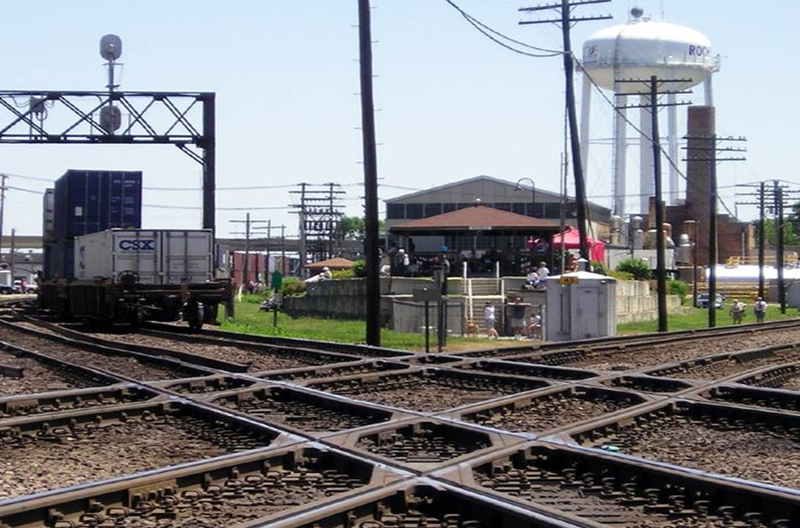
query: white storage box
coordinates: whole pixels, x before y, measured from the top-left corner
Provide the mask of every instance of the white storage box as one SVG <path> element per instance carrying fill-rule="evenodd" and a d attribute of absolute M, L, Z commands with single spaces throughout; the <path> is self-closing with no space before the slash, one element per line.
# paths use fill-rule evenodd
<path fill-rule="evenodd" d="M 205 283 L 213 278 L 212 258 L 213 244 L 211 232 L 207 230 L 168 230 L 112 229 L 75 238 L 74 252 L 75 278 L 80 280 L 109 279 L 117 281 L 121 272 L 131 271 L 137 273 L 141 284 L 162 284 Z"/>

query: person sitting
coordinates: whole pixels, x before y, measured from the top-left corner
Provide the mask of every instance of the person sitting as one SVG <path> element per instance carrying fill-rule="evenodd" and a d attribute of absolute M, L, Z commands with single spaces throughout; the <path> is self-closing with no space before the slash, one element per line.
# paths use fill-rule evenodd
<path fill-rule="evenodd" d="M 541 339 L 542 317 L 538 313 L 533 313 L 530 318 L 529 323 L 527 330 L 527 335 L 529 339 Z"/>
<path fill-rule="evenodd" d="M 546 289 L 546 280 L 550 273 L 550 271 L 545 262 L 541 261 L 539 267 L 537 270 L 538 277 L 539 279 L 537 287 L 541 289 Z"/>
<path fill-rule="evenodd" d="M 525 283 L 522 289 L 531 290 L 535 289 L 539 282 L 539 276 L 536 270 L 531 269 L 531 271 L 527 274 Z"/>

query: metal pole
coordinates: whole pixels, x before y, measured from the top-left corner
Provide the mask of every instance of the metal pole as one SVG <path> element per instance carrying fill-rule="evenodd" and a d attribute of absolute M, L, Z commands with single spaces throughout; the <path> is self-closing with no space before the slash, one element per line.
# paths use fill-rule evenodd
<path fill-rule="evenodd" d="M 581 154 L 574 90 L 574 67 L 572 55 L 570 34 L 571 24 L 570 16 L 571 8 L 568 0 L 561 0 L 561 25 L 564 51 L 563 59 L 566 81 L 566 102 L 569 126 L 577 211 L 577 219 L 580 241 L 580 257 L 589 262 L 590 258 L 588 250 L 586 216 L 586 195 Z"/>
<path fill-rule="evenodd" d="M 0 174 L 0 241 L 0 260 L 2 260 L 3 234 L 4 213 L 6 193 L 6 181 L 8 177 L 6 174 Z"/>
<path fill-rule="evenodd" d="M 425 349 L 426 353 L 430 353 L 430 328 L 429 307 L 430 303 L 427 299 L 424 304 L 424 309 L 425 331 Z"/>
<path fill-rule="evenodd" d="M 765 297 L 765 222 L 766 218 L 765 195 L 765 188 L 766 182 L 761 182 L 759 190 L 759 201 L 760 207 L 758 231 L 759 243 L 758 254 L 759 279 L 758 284 L 758 296 L 764 299 Z"/>
<path fill-rule="evenodd" d="M 708 327 L 716 327 L 716 273 L 717 251 L 717 175 L 715 153 L 717 145 L 716 134 L 711 139 L 713 143 L 712 149 L 709 153 L 710 175 L 710 189 L 709 228 L 708 251 L 709 257 L 708 261 L 709 265 L 708 304 Z"/>
<path fill-rule="evenodd" d="M 285 258 L 286 260 L 285 251 L 285 231 L 286 225 L 280 225 L 281 233 L 281 275 L 285 275 L 286 267 Z"/>
<path fill-rule="evenodd" d="M 271 245 L 270 241 L 271 235 L 271 220 L 267 220 L 267 227 L 266 252 L 265 275 L 265 284 L 268 290 L 270 289 L 271 281 L 270 271 L 271 249 Z"/>
<path fill-rule="evenodd" d="M 778 295 L 781 313 L 786 314 L 786 295 L 784 275 L 784 232 L 783 197 L 783 190 L 778 181 L 775 181 L 775 198 L 777 247 L 776 262 L 778 278 Z"/>
<path fill-rule="evenodd" d="M 9 258 L 9 262 L 11 274 L 11 285 L 13 289 L 15 279 L 15 242 L 16 230 L 12 227 L 11 234 L 11 245 Z"/>
<path fill-rule="evenodd" d="M 658 324 L 658 332 L 668 332 L 666 276 L 664 221 L 664 215 L 662 193 L 661 158 L 657 98 L 658 80 L 656 76 L 651 76 L 650 83 L 650 103 L 652 138 L 652 145 L 656 207 L 657 265 Z"/>
<path fill-rule="evenodd" d="M 243 267 L 243 276 L 242 283 L 246 290 L 249 283 L 249 265 L 250 243 L 250 228 L 251 224 L 250 215 L 249 211 L 246 215 L 245 228 L 245 251 Z"/>
<path fill-rule="evenodd" d="M 692 306 L 697 308 L 698 284 L 698 246 L 699 221 L 694 221 L 693 240 L 693 254 L 692 258 L 693 262 L 693 301 Z"/>
<path fill-rule="evenodd" d="M 367 292 L 366 313 L 366 340 L 368 345 L 380 346 L 380 318 L 379 233 L 377 165 L 374 110 L 370 4 L 369 0 L 358 0 L 359 24 L 360 72 L 360 83 L 362 126 L 362 136 L 364 156 L 365 212 L 366 288 Z"/>
<path fill-rule="evenodd" d="M 203 111 L 203 141 L 198 143 L 203 149 L 203 196 L 202 223 L 203 229 L 211 230 L 214 247 L 216 247 L 215 204 L 216 178 L 215 127 L 215 93 L 207 93 L 202 95 Z M 218 267 L 218 257 L 215 249 L 214 254 L 214 268 Z"/>

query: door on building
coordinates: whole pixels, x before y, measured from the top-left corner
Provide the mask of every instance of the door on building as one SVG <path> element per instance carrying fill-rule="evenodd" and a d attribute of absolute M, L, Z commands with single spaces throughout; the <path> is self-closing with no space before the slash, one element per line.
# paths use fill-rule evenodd
<path fill-rule="evenodd" d="M 577 317 L 578 334 L 572 337 L 578 339 L 588 338 L 600 335 L 600 325 L 602 317 L 600 317 L 599 293 L 597 289 L 593 288 L 578 288 Z"/>

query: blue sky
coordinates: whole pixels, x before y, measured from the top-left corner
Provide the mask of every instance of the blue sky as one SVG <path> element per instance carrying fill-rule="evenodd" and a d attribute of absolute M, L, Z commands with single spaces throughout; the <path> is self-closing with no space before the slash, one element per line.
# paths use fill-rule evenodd
<path fill-rule="evenodd" d="M 337 182 L 346 184 L 348 213 L 359 213 L 362 179 L 355 0 L 0 0 L 0 88 L 100 90 L 106 84 L 97 42 L 104 33 L 118 33 L 124 41 L 122 89 L 215 91 L 218 98 L 218 186 L 234 186 Z M 515 55 L 482 37 L 442 0 L 373 0 L 379 174 L 382 178 L 381 199 L 403 194 L 398 186 L 417 190 L 485 173 L 507 180 L 532 177 L 541 188 L 557 191 L 563 115 L 563 76 L 560 58 L 537 59 Z M 582 8 L 585 14 L 611 13 L 617 23 L 626 21 L 630 6 L 641 5 L 649 15 L 695 28 L 707 35 L 724 62 L 715 79 L 718 133 L 748 136 L 748 162 L 722 166 L 719 184 L 726 186 L 769 177 L 800 181 L 796 168 L 797 126 L 800 122 L 799 3 L 794 0 L 617 0 L 612 3 Z M 146 187 L 200 187 L 200 167 L 173 147 L 4 146 L 0 147 L 0 173 L 55 179 L 68 168 L 144 170 Z M 559 45 L 559 31 L 553 26 L 518 26 L 520 2 L 505 0 L 458 0 L 458 5 L 493 27 L 530 44 L 552 47 Z M 38 195 L 10 190 L 4 229 L 33 234 L 41 231 L 41 201 Z M 219 191 L 219 207 L 285 207 L 293 201 L 286 188 L 266 191 Z M 590 199 L 610 205 L 611 150 L 593 145 L 587 187 Z M 145 208 L 145 227 L 200 227 L 200 211 Z M 200 207 L 200 192 L 145 191 L 146 204 Z M 592 138 L 609 137 L 613 111 L 596 95 L 593 101 Z M 296 217 L 284 209 L 254 212 L 252 217 L 289 225 L 289 233 L 296 232 Z M 576 50 L 589 34 L 611 22 L 580 23 L 573 32 Z M 243 217 L 245 212 L 220 210 L 216 218 L 221 235 L 235 228 L 228 220 Z M 9 185 L 36 190 L 45 189 L 46 182 L 12 177 Z M 629 171 L 629 192 L 634 193 L 638 175 Z M 724 200 L 733 210 L 733 189 L 725 189 Z M 741 208 L 741 217 L 753 217 L 753 210 Z"/>

